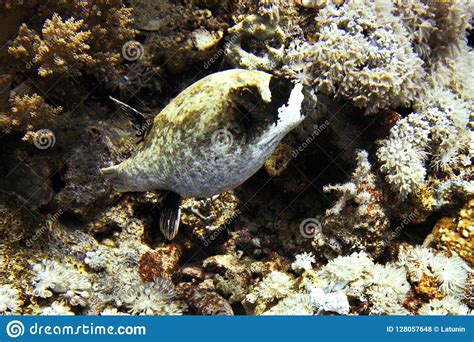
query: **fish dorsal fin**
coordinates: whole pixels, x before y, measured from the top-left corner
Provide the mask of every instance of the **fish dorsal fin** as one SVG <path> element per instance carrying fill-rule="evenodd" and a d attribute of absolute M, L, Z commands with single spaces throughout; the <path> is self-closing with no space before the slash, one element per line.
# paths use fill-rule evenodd
<path fill-rule="evenodd" d="M 132 126 L 137 132 L 136 136 L 140 138 L 139 142 L 142 141 L 151 128 L 152 124 L 152 121 L 146 118 L 144 114 L 123 102 L 110 96 L 109 98 L 113 101 L 120 107 L 124 114 L 128 117 L 131 122 Z"/>

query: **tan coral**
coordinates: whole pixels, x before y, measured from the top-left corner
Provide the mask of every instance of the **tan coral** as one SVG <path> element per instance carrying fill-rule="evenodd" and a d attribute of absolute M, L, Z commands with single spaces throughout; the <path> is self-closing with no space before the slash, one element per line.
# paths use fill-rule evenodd
<path fill-rule="evenodd" d="M 471 266 L 474 266 L 474 199 L 471 199 L 457 214 L 455 217 L 442 217 L 435 226 L 432 232 L 425 240 L 424 244 L 443 251 L 451 251 L 455 252 Z"/>
<path fill-rule="evenodd" d="M 270 157 L 270 158 L 266 160 L 264 166 L 266 170 L 270 176 L 275 177 L 283 175 L 287 169 L 291 161 L 292 157 L 293 148 L 289 145 L 283 142 L 278 145 L 278 146 Z"/>
<path fill-rule="evenodd" d="M 209 238 L 209 234 L 213 236 L 225 229 L 235 221 L 240 214 L 238 207 L 239 202 L 233 190 L 227 192 L 214 197 L 210 206 L 204 201 L 191 198 L 183 200 L 183 214 L 181 218 L 182 224 L 191 227 L 195 235 L 205 240 Z"/>
<path fill-rule="evenodd" d="M 29 23 L 30 27 L 25 24 L 21 25 L 16 37 L 8 48 L 8 53 L 28 68 L 35 72 L 42 77 L 48 77 L 68 73 L 72 76 L 79 74 L 81 71 L 107 73 L 122 61 L 120 54 L 124 43 L 133 39 L 137 32 L 133 27 L 132 9 L 123 6 L 123 0 L 114 1 L 103 1 L 59 2 L 52 4 L 48 11 L 40 10 L 38 16 L 44 18 L 44 22 L 39 21 L 40 25 Z M 19 3 L 11 6 L 17 6 L 23 9 Z"/>
<path fill-rule="evenodd" d="M 143 281 L 148 282 L 158 278 L 164 278 L 171 279 L 178 269 L 180 258 L 182 254 L 182 246 L 174 244 L 170 244 L 159 248 L 151 252 L 144 253 L 140 258 L 138 272 Z"/>
<path fill-rule="evenodd" d="M 421 296 L 424 299 L 428 300 L 435 299 L 440 299 L 444 296 L 439 292 L 437 280 L 436 281 L 435 277 L 423 274 L 421 278 L 418 282 L 414 284 L 414 289 L 417 295 Z"/>
<path fill-rule="evenodd" d="M 31 142 L 33 137 L 35 136 L 33 130 L 42 128 L 46 125 L 51 124 L 59 113 L 62 111 L 62 107 L 52 107 L 45 102 L 44 98 L 35 93 L 31 95 L 25 95 L 21 96 L 16 94 L 15 92 L 11 92 L 9 101 L 11 109 L 10 112 L 4 113 L 0 116 L 0 129 L 7 133 L 13 130 L 21 132 L 26 132 L 24 139 Z"/>
<path fill-rule="evenodd" d="M 93 59 L 88 53 L 90 46 L 86 43 L 91 35 L 91 31 L 81 31 L 84 24 L 83 20 L 76 20 L 72 18 L 64 21 L 59 15 L 54 14 L 52 18 L 45 21 L 42 31 L 42 36 L 41 38 L 26 26 L 24 23 L 19 31 L 20 35 L 13 41 L 13 46 L 9 48 L 9 53 L 14 56 L 32 58 L 33 62 L 39 65 L 38 74 L 42 77 L 46 77 L 56 74 L 60 74 L 73 71 L 70 67 L 75 66 L 74 70 L 81 66 L 85 65 L 92 67 L 94 63 Z"/>

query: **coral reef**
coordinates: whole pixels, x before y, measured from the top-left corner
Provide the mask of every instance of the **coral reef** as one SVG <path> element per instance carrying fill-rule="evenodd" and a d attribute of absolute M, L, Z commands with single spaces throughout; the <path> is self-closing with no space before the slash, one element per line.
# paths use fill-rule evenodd
<path fill-rule="evenodd" d="M 4 315 L 9 314 L 17 314 L 20 310 L 21 305 L 23 304 L 20 298 L 20 291 L 14 288 L 10 284 L 5 284 L 0 286 L 0 314 Z"/>
<path fill-rule="evenodd" d="M 474 200 L 470 200 L 465 207 L 461 208 L 457 216 L 455 217 L 444 217 L 438 222 L 429 236 L 425 240 L 424 244 L 440 250 L 457 253 L 462 258 L 472 267 L 474 266 L 474 240 L 473 236 L 474 232 L 474 217 L 473 213 L 474 207 Z"/>
<path fill-rule="evenodd" d="M 23 140 L 31 142 L 52 139 L 49 137 L 41 137 L 36 134 L 42 134 L 34 131 L 46 127 L 51 127 L 53 124 L 58 114 L 63 110 L 60 106 L 55 108 L 47 104 L 43 98 L 37 94 L 19 96 L 15 92 L 11 92 L 9 100 L 11 110 L 10 113 L 5 113 L 1 114 L 0 129 L 6 133 L 10 133 L 12 130 L 22 132 L 26 132 L 23 138 Z"/>
<path fill-rule="evenodd" d="M 388 139 L 384 141 L 378 150 L 377 155 L 382 165 L 380 170 L 386 174 L 386 180 L 394 190 L 402 199 L 419 190 L 421 186 L 425 184 L 429 172 L 438 172 L 456 174 L 458 180 L 465 180 L 467 189 L 469 182 L 471 161 L 469 156 L 471 152 L 470 147 L 473 132 L 468 129 L 468 124 L 471 113 L 469 102 L 461 100 L 448 90 L 434 89 L 429 94 L 426 99 L 420 103 L 420 110 L 399 121 L 393 128 Z M 464 190 L 471 193 L 473 190 Z M 436 174 L 431 177 L 436 179 Z M 442 184 L 436 187 L 441 188 Z"/>
<path fill-rule="evenodd" d="M 350 254 L 355 251 L 364 251 L 370 254 L 373 258 L 377 258 L 383 252 L 389 224 L 389 220 L 384 211 L 382 204 L 383 195 L 376 185 L 376 177 L 371 171 L 367 152 L 361 150 L 357 155 L 357 167 L 352 176 L 350 182 L 340 185 L 329 185 L 322 188 L 326 192 L 338 192 L 340 197 L 333 207 L 327 210 L 321 221 L 321 231 L 316 233 L 313 244 L 318 254 L 333 255 Z"/>
<path fill-rule="evenodd" d="M 399 0 L 252 0 L 224 1 L 208 0 L 154 1 L 88 0 L 82 1 L 0 0 L 0 145 L 0 315 L 472 315 L 474 307 L 473 171 L 474 55 L 472 44 L 473 1 L 466 0 L 449 1 Z M 110 102 L 109 95 L 138 109 L 150 123 L 184 89 L 209 75 L 238 67 L 240 76 L 260 71 L 304 85 L 301 123 L 281 141 L 262 169 L 238 187 L 209 198 L 183 198 L 180 231 L 171 243 L 157 229 L 165 204 L 163 191 L 117 193 L 99 173 L 100 169 L 123 162 L 141 148 L 127 118 Z M 233 110 L 245 131 L 263 117 L 254 114 L 262 108 L 242 108 L 235 102 L 245 91 L 223 100 L 223 105 Z M 186 136 L 197 133 L 194 125 L 172 110 L 167 114 Z M 212 105 L 211 84 L 199 97 L 200 117 Z M 242 138 L 238 143 L 245 147 L 250 141 Z M 240 175 L 244 170 L 234 167 L 232 171 Z M 240 77 L 250 88 L 248 76 Z M 172 148 L 169 140 L 161 148 Z"/>

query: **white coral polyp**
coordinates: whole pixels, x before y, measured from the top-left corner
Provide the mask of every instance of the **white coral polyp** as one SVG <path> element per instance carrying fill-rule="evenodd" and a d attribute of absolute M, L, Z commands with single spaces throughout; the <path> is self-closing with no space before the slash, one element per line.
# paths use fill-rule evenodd
<path fill-rule="evenodd" d="M 285 273 L 277 271 L 273 271 L 266 277 L 263 280 L 258 286 L 256 290 L 260 298 L 270 301 L 276 299 L 284 298 L 285 297 L 292 293 L 294 286 L 294 280 L 290 276 Z"/>
<path fill-rule="evenodd" d="M 138 281 L 121 291 L 117 300 L 117 305 L 125 304 L 131 314 L 138 315 L 181 315 L 183 312 L 183 308 L 172 299 L 175 295 L 174 286 L 171 282 L 165 279 L 157 279 L 152 282 L 144 282 Z"/>
<path fill-rule="evenodd" d="M 451 297 L 447 297 L 443 299 L 432 299 L 429 303 L 425 303 L 418 311 L 418 315 L 467 315 L 469 312 L 469 308 L 465 304 L 461 303 L 458 299 Z"/>
<path fill-rule="evenodd" d="M 59 316 L 74 315 L 74 314 L 70 309 L 68 306 L 63 303 L 57 301 L 52 303 L 50 307 L 42 307 L 40 315 L 47 316 Z"/>
<path fill-rule="evenodd" d="M 296 259 L 292 264 L 292 268 L 295 270 L 302 270 L 306 271 L 312 269 L 312 264 L 316 262 L 314 255 L 311 253 L 305 253 L 307 252 L 300 254 L 296 255 L 295 259 Z"/>
<path fill-rule="evenodd" d="M 330 261 L 319 273 L 320 277 L 327 283 L 327 288 L 328 292 L 341 290 L 351 282 L 357 279 L 374 265 L 372 261 L 365 252 L 361 252 L 359 253 L 354 253 L 350 256 L 346 257 L 340 256 Z"/>
<path fill-rule="evenodd" d="M 67 267 L 53 260 L 43 260 L 42 263 L 36 264 L 32 267 L 33 271 L 32 284 L 34 288 L 31 293 L 35 296 L 43 298 L 48 298 L 53 296 L 53 294 L 58 294 L 67 299 L 70 304 L 77 305 L 86 306 L 91 289 L 91 284 L 89 279 L 75 270 Z"/>
<path fill-rule="evenodd" d="M 459 256 L 455 255 L 449 258 L 441 254 L 436 254 L 430 261 L 430 267 L 437 280 L 440 285 L 439 287 L 441 292 L 445 295 L 450 295 L 461 298 L 464 296 L 464 290 L 468 274 L 467 271 L 467 266 L 463 260 Z"/>
<path fill-rule="evenodd" d="M 19 313 L 21 309 L 22 302 L 20 298 L 20 292 L 9 284 L 5 284 L 0 286 L 0 314 L 15 314 Z"/>

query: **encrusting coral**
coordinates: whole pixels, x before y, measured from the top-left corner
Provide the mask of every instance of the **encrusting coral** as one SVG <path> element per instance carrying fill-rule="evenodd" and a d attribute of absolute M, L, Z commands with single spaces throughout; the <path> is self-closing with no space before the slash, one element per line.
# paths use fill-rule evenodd
<path fill-rule="evenodd" d="M 438 250 L 457 253 L 462 258 L 472 267 L 474 267 L 474 200 L 470 200 L 467 205 L 461 208 L 456 217 L 444 217 L 439 220 L 431 233 L 425 240 L 424 244 L 435 248 Z"/>
<path fill-rule="evenodd" d="M 472 47 L 473 1 L 377 0 L 239 0 L 125 1 L 121 0 L 49 1 L 0 0 L 0 41 L 4 47 L 0 53 L 0 214 L 0 315 L 473 315 L 473 166 L 474 53 Z M 141 110 L 150 121 L 182 90 L 208 75 L 232 68 L 258 70 L 304 85 L 303 122 L 284 139 L 262 169 L 240 186 L 210 199 L 190 198 L 183 201 L 181 230 L 171 244 L 156 231 L 163 208 L 163 194 L 157 191 L 117 194 L 97 172 L 100 168 L 126 160 L 138 147 L 129 123 L 109 100 L 109 95 Z M 302 223 L 309 223 L 309 236 Z"/>

